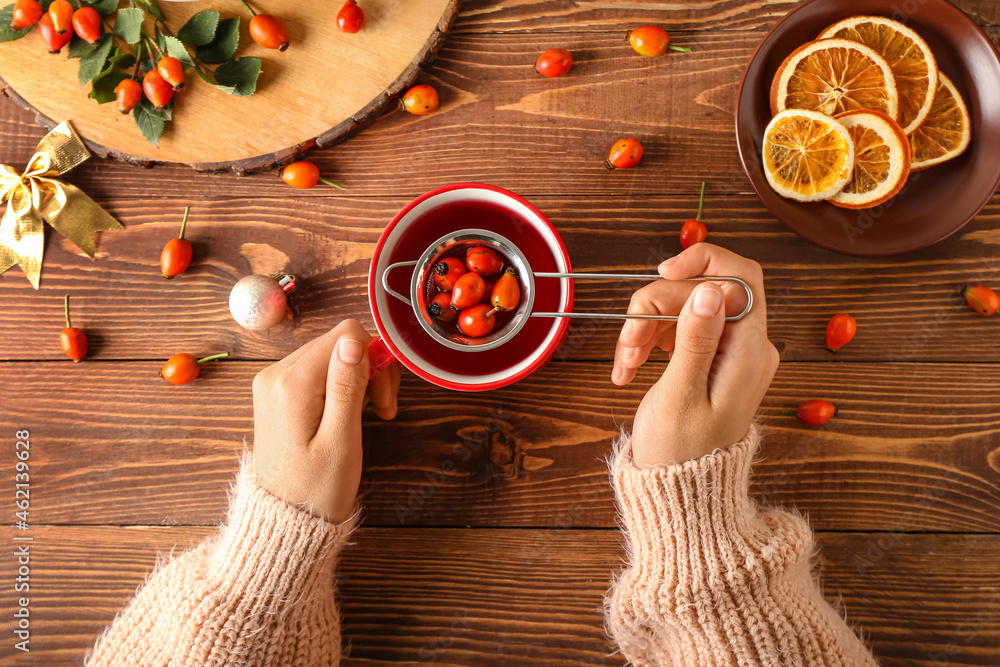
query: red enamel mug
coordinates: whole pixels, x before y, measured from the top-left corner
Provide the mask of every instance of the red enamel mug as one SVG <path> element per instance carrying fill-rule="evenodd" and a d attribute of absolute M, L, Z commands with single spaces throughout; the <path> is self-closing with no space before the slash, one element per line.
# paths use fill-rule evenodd
<path fill-rule="evenodd" d="M 466 183 L 440 187 L 417 198 L 400 211 L 383 231 L 372 256 L 368 286 L 370 307 L 379 336 L 369 345 L 372 376 L 395 360 L 420 377 L 438 386 L 459 391 L 484 391 L 509 385 L 531 374 L 549 361 L 570 328 L 568 318 L 513 318 L 517 325 L 499 333 L 490 344 L 457 345 L 434 333 L 430 319 L 420 308 L 420 294 L 436 250 L 455 233 L 481 230 L 502 252 L 513 248 L 516 257 L 508 255 L 523 272 L 572 273 L 570 259 L 559 234 L 544 214 L 522 197 L 506 190 L 486 184 Z M 524 310 L 572 312 L 573 282 L 567 279 L 548 279 L 533 285 Z"/>

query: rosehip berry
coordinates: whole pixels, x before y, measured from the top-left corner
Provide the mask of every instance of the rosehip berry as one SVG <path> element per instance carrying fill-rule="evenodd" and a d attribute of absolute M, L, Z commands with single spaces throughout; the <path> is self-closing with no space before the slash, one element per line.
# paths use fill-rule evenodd
<path fill-rule="evenodd" d="M 826 347 L 831 352 L 835 352 L 852 340 L 856 334 L 857 328 L 856 320 L 852 316 L 845 314 L 837 314 L 831 318 L 826 329 Z"/>
<path fill-rule="evenodd" d="M 10 27 L 16 31 L 20 31 L 35 25 L 42 17 L 45 12 L 41 4 L 36 0 L 17 0 L 14 6 Z"/>
<path fill-rule="evenodd" d="M 535 66 L 536 72 L 550 78 L 556 78 L 567 74 L 571 69 L 573 65 L 573 58 L 569 51 L 562 49 L 549 49 L 541 54 L 537 60 Z"/>
<path fill-rule="evenodd" d="M 682 227 L 680 234 L 680 244 L 684 250 L 697 243 L 704 242 L 707 237 L 707 226 L 700 221 L 703 209 L 704 197 L 706 183 L 702 181 L 698 212 L 696 218 L 687 221 Z"/>
<path fill-rule="evenodd" d="M 333 182 L 321 177 L 319 169 L 315 164 L 308 161 L 298 161 L 285 166 L 280 173 L 281 178 L 290 186 L 300 189 L 310 189 L 316 186 L 318 182 L 322 182 L 328 185 L 343 189 L 343 187 Z"/>
<path fill-rule="evenodd" d="M 406 91 L 400 102 L 401 108 L 415 115 L 426 115 L 436 110 L 439 106 L 439 99 L 437 91 L 431 86 L 422 84 L 412 87 Z"/>
<path fill-rule="evenodd" d="M 64 301 L 64 307 L 66 328 L 60 333 L 60 343 L 63 350 L 67 355 L 77 363 L 86 356 L 88 349 L 88 341 L 85 334 L 82 330 L 71 325 L 69 310 L 69 295 L 66 295 Z"/>
<path fill-rule="evenodd" d="M 337 23 L 340 30 L 346 33 L 356 33 L 360 31 L 364 24 L 364 13 L 355 0 L 347 0 L 339 11 L 337 17 Z"/>
<path fill-rule="evenodd" d="M 142 97 L 142 87 L 138 82 L 133 79 L 125 79 L 116 86 L 115 91 L 119 107 L 121 113 L 127 115 L 140 101 Z"/>
<path fill-rule="evenodd" d="M 492 315 L 488 315 L 490 308 L 490 304 L 476 304 L 461 311 L 458 318 L 458 326 L 462 333 L 470 337 L 482 337 L 487 335 L 492 332 L 496 324 L 496 319 Z"/>
<path fill-rule="evenodd" d="M 451 305 L 451 295 L 447 292 L 439 292 L 427 307 L 428 313 L 443 322 L 452 322 L 456 320 L 459 314 L 457 310 Z"/>
<path fill-rule="evenodd" d="M 614 144 L 606 161 L 605 165 L 609 170 L 630 168 L 638 164 L 642 157 L 643 153 L 643 146 L 639 141 L 633 138 L 627 138 L 618 141 Z"/>
<path fill-rule="evenodd" d="M 74 33 L 82 39 L 92 45 L 97 44 L 101 38 L 102 34 L 102 26 L 100 14 L 92 7 L 88 6 L 84 6 L 73 13 L 72 24 Z"/>
<path fill-rule="evenodd" d="M 48 11 L 51 16 L 53 25 L 57 34 L 62 35 L 67 33 L 72 27 L 72 16 L 74 12 L 74 6 L 67 0 L 53 0 L 49 6 Z"/>
<path fill-rule="evenodd" d="M 485 292 L 485 283 L 483 279 L 479 274 L 472 272 L 468 272 L 459 277 L 454 285 L 450 302 L 453 307 L 459 310 L 465 309 L 476 304 L 482 300 Z"/>
<path fill-rule="evenodd" d="M 51 54 L 58 54 L 61 50 L 71 39 L 72 35 L 71 31 L 67 31 L 61 35 L 57 33 L 52 23 L 51 15 L 47 11 L 38 21 L 39 31 Z"/>
<path fill-rule="evenodd" d="M 502 311 L 512 310 L 519 305 L 521 297 L 521 290 L 520 283 L 513 269 L 509 268 L 498 279 L 491 292 L 490 303 L 495 310 Z"/>
<path fill-rule="evenodd" d="M 696 220 L 691 219 L 684 223 L 680 232 L 680 245 L 684 250 L 695 244 L 703 242 L 707 239 L 707 229 L 706 225 Z"/>
<path fill-rule="evenodd" d="M 283 52 L 288 48 L 288 39 L 284 28 L 280 20 L 269 14 L 255 14 L 249 24 L 249 31 L 253 40 L 262 47 L 269 49 L 276 49 Z"/>
<path fill-rule="evenodd" d="M 643 56 L 650 57 L 662 56 L 669 49 L 690 53 L 691 49 L 671 45 L 669 34 L 662 28 L 655 26 L 644 26 L 626 33 L 626 40 L 636 52 Z"/>
<path fill-rule="evenodd" d="M 828 421 L 837 414 L 837 408 L 831 403 L 824 400 L 815 399 L 806 401 L 799 405 L 796 411 L 796 415 L 800 422 L 807 426 L 820 426 Z"/>
<path fill-rule="evenodd" d="M 160 370 L 160 376 L 167 381 L 176 385 L 187 384 L 197 378 L 200 373 L 201 364 L 216 359 L 229 356 L 228 352 L 197 359 L 192 355 L 184 353 L 176 354 L 169 358 L 165 364 Z"/>
<path fill-rule="evenodd" d="M 477 273 L 484 278 L 499 275 L 503 268 L 503 263 L 494 251 L 485 247 L 478 246 L 468 249 L 466 256 L 466 265 L 469 271 Z"/>
<path fill-rule="evenodd" d="M 160 262 L 162 275 L 166 278 L 172 278 L 184 272 L 189 266 L 192 258 L 193 250 L 192 245 L 188 240 L 184 239 L 184 235 L 190 207 L 185 207 L 181 230 L 178 237 L 168 241 L 161 252 Z"/>
<path fill-rule="evenodd" d="M 1000 296 L 990 288 L 979 285 L 974 286 L 968 286 L 963 289 L 963 295 L 966 301 L 971 308 L 982 315 L 986 316 L 997 314 L 1000 309 Z"/>
<path fill-rule="evenodd" d="M 451 292 L 459 278 L 466 273 L 466 267 L 461 261 L 454 257 L 446 257 L 438 262 L 434 267 L 433 272 L 435 284 L 442 290 L 447 292 Z"/>
<path fill-rule="evenodd" d="M 173 91 L 178 91 L 182 89 L 184 85 L 184 70 L 183 65 L 179 59 L 169 56 L 160 59 L 157 64 L 157 70 L 162 78 L 173 86 Z"/>
<path fill-rule="evenodd" d="M 143 79 L 143 89 L 146 97 L 154 106 L 158 110 L 164 110 L 172 98 L 174 93 L 174 87 L 164 79 L 156 69 L 147 73 Z"/>

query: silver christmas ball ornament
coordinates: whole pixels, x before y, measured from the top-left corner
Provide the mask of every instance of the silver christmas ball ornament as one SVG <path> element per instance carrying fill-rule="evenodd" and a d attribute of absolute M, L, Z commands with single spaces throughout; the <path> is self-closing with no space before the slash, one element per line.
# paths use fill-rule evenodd
<path fill-rule="evenodd" d="M 230 311 L 235 321 L 247 330 L 264 331 L 276 325 L 284 319 L 287 309 L 287 293 L 296 287 L 294 276 L 280 275 L 272 277 L 256 274 L 241 278 L 230 292 L 229 303 Z"/>

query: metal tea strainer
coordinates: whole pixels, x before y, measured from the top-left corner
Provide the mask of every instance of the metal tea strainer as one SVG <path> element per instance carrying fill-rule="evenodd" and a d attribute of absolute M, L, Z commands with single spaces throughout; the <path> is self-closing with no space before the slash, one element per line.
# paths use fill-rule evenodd
<path fill-rule="evenodd" d="M 662 277 L 657 274 L 627 274 L 532 272 L 525 256 L 512 242 L 497 233 L 479 229 L 465 229 L 444 236 L 427 248 L 417 260 L 396 262 L 387 267 L 381 277 L 382 288 L 390 295 L 412 307 L 417 320 L 421 326 L 430 336 L 449 348 L 462 351 L 484 351 L 496 348 L 516 335 L 530 318 L 586 318 L 619 320 L 632 319 L 676 321 L 678 316 L 596 312 L 533 312 L 536 278 L 652 281 Z M 427 312 L 427 305 L 433 295 L 428 294 L 428 273 L 443 257 L 476 246 L 489 247 L 497 251 L 508 265 L 513 266 L 521 283 L 522 297 L 509 322 L 485 337 L 470 337 L 448 331 L 441 326 L 436 318 Z M 751 310 L 754 299 L 751 287 L 742 279 L 731 277 L 702 276 L 688 279 L 694 281 L 720 281 L 737 283 L 745 289 L 747 294 L 747 305 L 740 314 L 725 318 L 731 322 L 742 320 Z M 387 282 L 390 272 L 403 267 L 415 267 L 410 282 L 410 294 L 409 298 L 392 289 Z"/>

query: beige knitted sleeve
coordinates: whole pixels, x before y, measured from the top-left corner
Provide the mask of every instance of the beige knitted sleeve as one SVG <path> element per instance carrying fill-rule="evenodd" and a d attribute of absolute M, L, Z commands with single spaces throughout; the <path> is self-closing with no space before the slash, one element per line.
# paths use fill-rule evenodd
<path fill-rule="evenodd" d="M 707 456 L 681 464 L 641 470 L 633 466 L 627 440 L 622 443 L 612 463 L 612 475 L 629 553 L 629 564 L 614 583 L 607 600 L 607 623 L 623 654 L 635 667 L 771 666 L 876 667 L 876 661 L 838 613 L 823 598 L 812 572 L 813 535 L 804 519 L 786 511 L 758 509 L 748 495 L 750 467 L 760 439 L 755 427 L 743 441 Z"/>
<path fill-rule="evenodd" d="M 172 666 L 261 665 L 338 666 L 341 653 L 339 617 L 334 597 L 334 571 L 338 552 L 346 543 L 354 521 L 335 526 L 290 505 L 261 488 L 253 477 L 252 466 L 245 463 L 238 477 L 227 522 L 219 534 L 160 568 L 97 642 L 88 662 L 89 667 L 118 666 Z"/>

